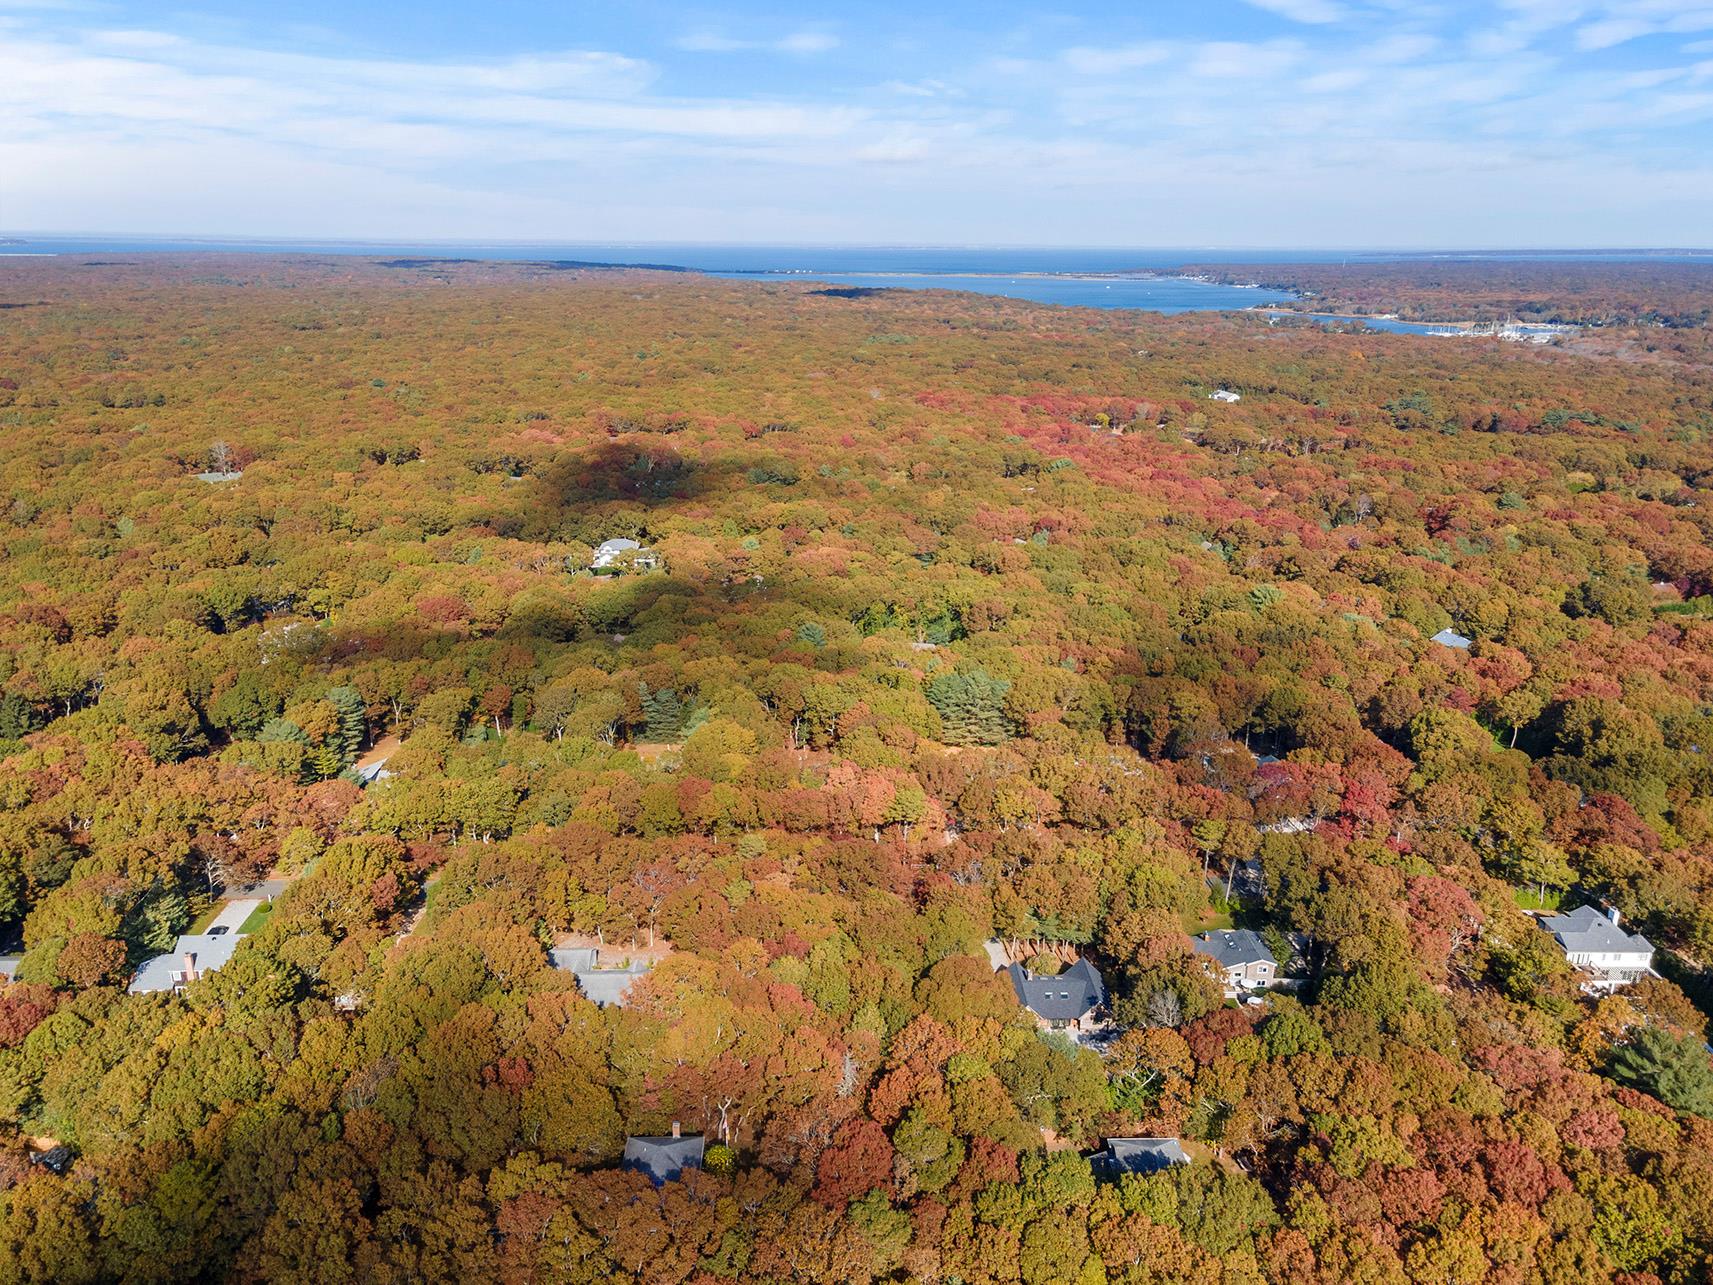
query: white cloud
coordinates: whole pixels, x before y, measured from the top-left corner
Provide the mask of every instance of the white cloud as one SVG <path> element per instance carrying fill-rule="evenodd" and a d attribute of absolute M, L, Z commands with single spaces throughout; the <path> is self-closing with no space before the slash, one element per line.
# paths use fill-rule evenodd
<path fill-rule="evenodd" d="M 1315 25 L 1336 23 L 1345 19 L 1349 13 L 1344 6 L 1332 0 L 1245 0 L 1252 6 L 1299 23 Z"/>
<path fill-rule="evenodd" d="M 320 39 L 313 54 L 199 39 L 181 29 L 125 30 L 0 16 L 0 219 L 12 227 L 129 225 L 135 230 L 425 237 L 1102 241 L 1109 243 L 1517 243 L 1539 233 L 1531 211 L 1554 209 L 1554 240 L 1705 240 L 1698 200 L 1713 201 L 1713 97 L 1707 53 L 1681 38 L 1704 7 L 1656 0 L 1512 0 L 1477 33 L 1462 16 L 1392 0 L 1336 0 L 1348 23 L 1308 22 L 1278 40 L 1162 38 L 1140 20 L 1099 45 L 1070 20 L 958 43 L 876 29 L 873 43 L 889 50 L 882 75 L 851 77 L 847 59 L 809 90 L 789 62 L 772 86 L 761 62 L 749 94 L 694 92 L 697 59 L 649 48 L 536 50 L 508 57 L 394 58 L 349 54 Z M 1577 45 L 1585 28 L 1633 14 L 1676 43 L 1642 66 Z M 814 55 L 832 47 L 833 36 L 810 30 L 752 41 L 711 30 L 678 42 L 691 52 Z"/>
<path fill-rule="evenodd" d="M 1522 34 L 1536 34 L 1566 27 L 1573 28 L 1573 41 L 1577 49 L 1591 53 L 1652 35 L 1697 33 L 1713 30 L 1713 4 L 1705 0 L 1501 0 L 1501 8 L 1512 14 L 1510 28 Z"/>
<path fill-rule="evenodd" d="M 1066 50 L 1062 56 L 1064 61 L 1071 70 L 1084 75 L 1109 75 L 1165 62 L 1173 53 L 1173 46 L 1165 42 L 1151 42 L 1107 48 L 1076 47 Z"/>
<path fill-rule="evenodd" d="M 695 32 L 680 38 L 676 43 L 678 48 L 689 52 L 722 53 L 762 51 L 801 55 L 809 55 L 827 52 L 840 46 L 838 37 L 822 31 L 803 30 L 770 40 L 739 39 L 715 32 Z"/>

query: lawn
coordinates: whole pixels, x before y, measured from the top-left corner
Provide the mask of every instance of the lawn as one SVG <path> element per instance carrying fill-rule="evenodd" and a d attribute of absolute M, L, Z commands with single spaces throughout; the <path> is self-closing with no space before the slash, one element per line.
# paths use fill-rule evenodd
<path fill-rule="evenodd" d="M 264 901 L 247 917 L 238 929 L 238 934 L 251 934 L 256 932 L 267 925 L 273 909 L 273 903 Z"/>
<path fill-rule="evenodd" d="M 1543 898 L 1535 887 L 1514 889 L 1514 897 L 1517 905 L 1522 909 L 1528 911 L 1558 911 L 1565 895 L 1562 890 L 1547 889 Z"/>
<path fill-rule="evenodd" d="M 187 935 L 195 935 L 203 933 L 208 926 L 219 913 L 225 903 L 219 899 L 214 899 L 193 919 L 189 927 L 184 930 Z"/>
<path fill-rule="evenodd" d="M 1196 910 L 1185 913 L 1180 919 L 1185 933 L 1192 936 L 1210 931 L 1231 928 L 1235 925 L 1231 909 L 1220 910 L 1210 905 L 1206 905 Z"/>

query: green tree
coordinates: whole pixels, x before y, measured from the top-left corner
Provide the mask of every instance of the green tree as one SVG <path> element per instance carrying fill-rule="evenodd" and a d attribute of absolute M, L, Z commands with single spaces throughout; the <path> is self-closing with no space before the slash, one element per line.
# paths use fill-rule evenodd
<path fill-rule="evenodd" d="M 942 739 L 950 745 L 997 745 L 1009 738 L 1010 730 L 1004 703 L 1011 684 L 1006 680 L 995 678 L 979 667 L 935 676 L 926 685 L 926 697 L 940 715 L 942 723 Z"/>
<path fill-rule="evenodd" d="M 1705 1117 L 1713 1117 L 1713 1065 L 1702 1039 L 1692 1035 L 1677 1036 L 1659 1027 L 1645 1027 L 1635 1032 L 1628 1041 L 1615 1049 L 1611 1057 L 1610 1072 L 1619 1082 L 1649 1093 L 1678 1110 Z"/>

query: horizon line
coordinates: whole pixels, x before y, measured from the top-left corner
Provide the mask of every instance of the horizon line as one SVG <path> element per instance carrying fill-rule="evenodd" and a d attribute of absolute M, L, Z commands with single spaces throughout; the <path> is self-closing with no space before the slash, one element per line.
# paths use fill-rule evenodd
<path fill-rule="evenodd" d="M 952 250 L 1000 250 L 1158 252 L 1295 252 L 1374 254 L 1640 254 L 1713 255 L 1713 245 L 1703 247 L 1683 245 L 1463 245 L 1226 243 L 1222 244 L 1188 244 L 1005 242 L 756 240 L 752 241 L 700 241 L 692 239 L 555 239 L 434 236 L 389 238 L 176 232 L 172 233 L 99 230 L 0 229 L 0 240 L 111 238 L 144 241 L 190 241 L 214 245 L 244 245 L 357 246 L 395 248 L 419 246 L 520 247 L 673 247 L 723 249 Z"/>

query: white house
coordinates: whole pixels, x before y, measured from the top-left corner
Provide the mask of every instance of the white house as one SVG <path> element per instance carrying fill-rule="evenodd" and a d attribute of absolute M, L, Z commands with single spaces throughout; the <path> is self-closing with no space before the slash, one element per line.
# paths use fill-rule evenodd
<path fill-rule="evenodd" d="M 1467 650 L 1472 646 L 1473 640 L 1448 627 L 1433 635 L 1429 640 L 1439 645 L 1456 650 Z"/>
<path fill-rule="evenodd" d="M 623 537 L 606 540 L 595 549 L 590 569 L 598 573 L 617 573 L 627 569 L 648 570 L 656 568 L 659 564 L 659 559 L 652 549 L 635 540 Z"/>
<path fill-rule="evenodd" d="M 1237 403 L 1241 401 L 1241 394 L 1222 388 L 1209 394 L 1209 399 L 1225 403 Z"/>
<path fill-rule="evenodd" d="M 1653 974 L 1652 963 L 1654 948 L 1643 936 L 1625 932 L 1620 925 L 1621 914 L 1614 908 L 1604 915 L 1586 904 L 1566 914 L 1543 919 L 1542 927 L 1553 935 L 1571 965 L 1591 978 L 1582 987 L 1588 992 L 1607 992 Z"/>

